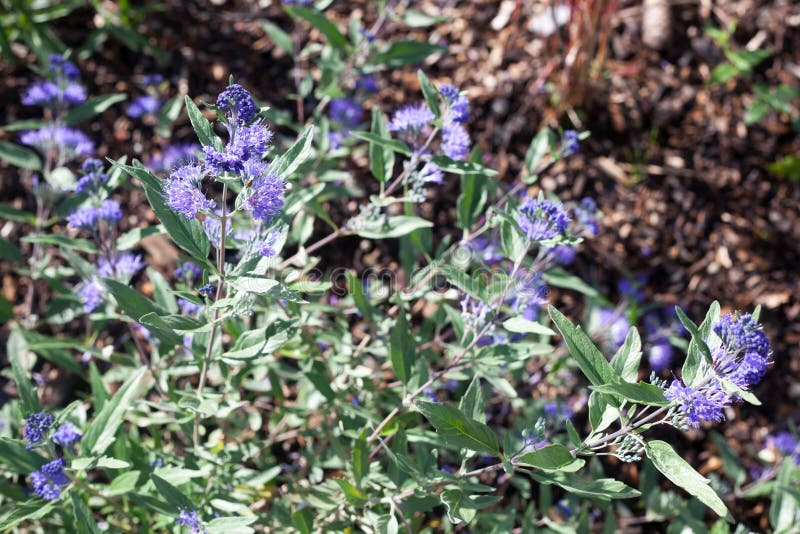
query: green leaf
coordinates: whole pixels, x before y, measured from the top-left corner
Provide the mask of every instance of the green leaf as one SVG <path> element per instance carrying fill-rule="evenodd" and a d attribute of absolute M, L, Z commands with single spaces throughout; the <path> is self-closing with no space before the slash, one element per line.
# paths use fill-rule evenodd
<path fill-rule="evenodd" d="M 375 55 L 371 60 L 378 64 L 384 64 L 392 68 L 421 63 L 426 58 L 432 54 L 446 51 L 445 48 L 422 41 L 412 40 L 401 40 L 392 42 L 386 50 Z"/>
<path fill-rule="evenodd" d="M 623 382 L 594 386 L 594 390 L 607 394 L 614 394 L 619 395 L 629 401 L 639 404 L 657 406 L 666 406 L 671 403 L 665 397 L 662 389 L 654 385 L 643 382 L 635 383 Z"/>
<path fill-rule="evenodd" d="M 292 513 L 292 525 L 302 534 L 311 534 L 313 531 L 313 522 L 314 516 L 312 510 L 307 507 L 300 510 L 298 510 Z"/>
<path fill-rule="evenodd" d="M 202 265 L 208 265 L 208 255 L 210 251 L 210 243 L 199 221 L 195 219 L 189 220 L 167 207 L 164 200 L 161 180 L 148 171 L 136 161 L 133 167 L 116 162 L 112 162 L 115 167 L 119 167 L 125 172 L 139 180 L 144 186 L 146 195 L 154 211 L 175 243 L 187 252 Z"/>
<path fill-rule="evenodd" d="M 0 218 L 32 224 L 34 224 L 36 219 L 35 215 L 6 204 L 0 204 Z"/>
<path fill-rule="evenodd" d="M 411 376 L 411 371 L 414 363 L 416 351 L 413 337 L 410 332 L 408 323 L 403 310 L 400 309 L 396 323 L 392 326 L 390 340 L 390 358 L 393 369 L 398 379 L 407 384 Z"/>
<path fill-rule="evenodd" d="M 723 84 L 737 76 L 740 72 L 738 68 L 732 64 L 727 62 L 718 65 L 712 70 L 710 78 L 710 83 Z"/>
<path fill-rule="evenodd" d="M 530 333 L 540 335 L 552 336 L 556 334 L 556 332 L 549 328 L 537 322 L 520 317 L 514 317 L 503 322 L 503 327 L 511 332 L 520 333 Z"/>
<path fill-rule="evenodd" d="M 31 450 L 28 450 L 23 442 L 6 438 L 0 438 L 0 463 L 8 468 L 14 473 L 27 474 L 39 469 L 45 462 L 44 458 Z"/>
<path fill-rule="evenodd" d="M 430 81 L 423 70 L 419 69 L 417 73 L 423 95 L 428 106 L 437 118 L 440 118 L 439 99 L 439 94 L 437 90 Z"/>
<path fill-rule="evenodd" d="M 525 156 L 525 165 L 528 172 L 535 178 L 537 176 L 534 173 L 538 168 L 544 157 L 552 151 L 558 142 L 555 132 L 548 127 L 545 127 L 537 133 L 537 135 L 533 138 Z"/>
<path fill-rule="evenodd" d="M 355 442 L 352 448 L 352 461 L 353 477 L 357 487 L 361 488 L 361 481 L 369 472 L 369 450 L 367 446 L 366 435 L 366 429 L 363 429 L 359 437 Z"/>
<path fill-rule="evenodd" d="M 34 235 L 23 236 L 20 240 L 23 242 L 35 243 L 65 247 L 65 248 L 78 250 L 90 254 L 94 254 L 98 252 L 93 242 L 85 239 L 71 238 L 65 235 L 55 234 L 36 234 Z"/>
<path fill-rule="evenodd" d="M 208 534 L 249 534 L 256 531 L 248 526 L 258 519 L 255 517 L 250 517 L 232 516 L 230 517 L 219 517 L 212 520 L 204 525 L 204 531 Z"/>
<path fill-rule="evenodd" d="M 368 500 L 368 496 L 347 480 L 340 478 L 333 479 L 341 488 L 348 503 L 356 507 L 362 507 Z"/>
<path fill-rule="evenodd" d="M 18 329 L 13 329 L 10 334 L 7 343 L 7 352 L 12 368 L 12 376 L 17 387 L 18 393 L 22 407 L 22 415 L 26 416 L 40 411 L 38 397 L 32 386 L 31 382 L 23 365 L 22 360 L 28 352 L 28 344 L 22 332 Z"/>
<path fill-rule="evenodd" d="M 710 486 L 710 481 L 701 475 L 679 455 L 675 452 L 671 445 L 663 441 L 657 440 L 652 440 L 645 445 L 645 452 L 658 470 L 672 482 L 700 500 L 721 517 L 730 518 L 730 513 L 722 500 Z"/>
<path fill-rule="evenodd" d="M 459 410 L 468 417 L 478 422 L 485 423 L 486 418 L 485 401 L 480 382 L 480 377 L 476 374 L 470 383 L 467 390 L 459 402 Z"/>
<path fill-rule="evenodd" d="M 298 138 L 286 152 L 277 158 L 271 163 L 270 168 L 279 176 L 288 180 L 295 171 L 304 163 L 313 157 L 313 151 L 312 144 L 315 130 L 313 124 L 306 127 Z"/>
<path fill-rule="evenodd" d="M 778 176 L 786 178 L 794 182 L 800 181 L 800 157 L 793 155 L 788 155 L 773 163 L 768 164 L 767 167 L 770 172 Z"/>
<path fill-rule="evenodd" d="M 154 473 L 150 473 L 150 478 L 159 494 L 163 497 L 171 511 L 176 515 L 181 510 L 192 510 L 196 507 L 189 498 L 185 496 L 182 492 L 166 480 Z"/>
<path fill-rule="evenodd" d="M 317 11 L 298 6 L 283 6 L 287 13 L 296 18 L 302 18 L 309 22 L 314 27 L 324 34 L 329 44 L 335 48 L 342 50 L 346 49 L 347 45 L 346 37 L 339 31 L 335 24 L 330 21 L 323 15 Z"/>
<path fill-rule="evenodd" d="M 86 504 L 80 496 L 78 492 L 74 491 L 70 493 L 74 517 L 75 515 L 76 529 L 79 534 L 100 534 L 100 530 L 97 525 L 89 509 Z"/>
<path fill-rule="evenodd" d="M 619 410 L 608 403 L 604 395 L 597 391 L 592 391 L 590 395 L 588 404 L 589 408 L 589 420 L 594 433 L 599 433 L 606 429 L 619 418 Z"/>
<path fill-rule="evenodd" d="M 717 448 L 719 455 L 722 460 L 724 469 L 729 478 L 738 486 L 742 484 L 747 479 L 747 474 L 745 470 L 742 466 L 738 455 L 728 444 L 723 436 L 717 432 L 711 432 L 711 437 Z"/>
<path fill-rule="evenodd" d="M 641 493 L 621 482 L 613 479 L 605 478 L 586 480 L 572 473 L 558 472 L 553 473 L 539 472 L 531 472 L 530 476 L 542 484 L 554 484 L 563 488 L 573 495 L 579 497 L 584 497 L 603 502 L 618 499 L 625 499 L 639 497 Z"/>
<path fill-rule="evenodd" d="M 555 444 L 548 445 L 540 449 L 524 453 L 514 459 L 514 463 L 543 469 L 554 470 L 571 463 L 574 459 L 568 448 L 562 445 Z"/>
<path fill-rule="evenodd" d="M 163 232 L 158 225 L 142 228 L 134 228 L 120 235 L 116 243 L 116 248 L 121 251 L 128 250 L 140 245 L 144 238 Z"/>
<path fill-rule="evenodd" d="M 473 161 L 459 161 L 453 160 L 445 156 L 434 156 L 430 160 L 439 167 L 442 171 L 460 175 L 471 174 L 478 174 L 489 177 L 499 174 L 495 170 Z"/>
<path fill-rule="evenodd" d="M 7 513 L 0 517 L 0 531 L 7 532 L 23 521 L 34 521 L 42 518 L 49 514 L 58 502 L 58 500 L 44 501 L 38 497 L 21 504 L 16 505 Z"/>
<path fill-rule="evenodd" d="M 105 456 L 99 457 L 94 456 L 92 457 L 80 457 L 72 460 L 69 465 L 69 469 L 80 471 L 90 469 L 104 468 L 105 469 L 124 469 L 132 466 L 129 462 Z"/>
<path fill-rule="evenodd" d="M 479 217 L 484 211 L 485 206 L 488 194 L 487 189 L 487 177 L 479 173 L 465 174 L 461 176 L 460 181 L 461 192 L 457 200 L 458 223 L 458 227 L 468 230 L 474 226 Z M 477 159 L 481 157 L 479 151 L 476 149 L 470 159 Z"/>
<path fill-rule="evenodd" d="M 267 34 L 274 44 L 291 56 L 294 56 L 294 45 L 291 36 L 279 27 L 268 21 L 262 22 L 262 28 Z"/>
<path fill-rule="evenodd" d="M 389 239 L 403 236 L 421 228 L 428 228 L 433 226 L 433 223 L 416 216 L 399 215 L 388 217 L 386 220 L 378 221 L 374 224 L 356 230 L 357 235 L 370 239 Z"/>
<path fill-rule="evenodd" d="M 42 166 L 39 156 L 32 150 L 12 143 L 4 142 L 0 142 L 0 160 L 4 160 L 19 168 L 30 170 L 41 170 Z"/>
<path fill-rule="evenodd" d="M 708 347 L 704 341 L 708 338 L 712 330 L 713 325 L 719 317 L 720 311 L 719 303 L 715 301 L 711 305 L 707 314 L 704 320 L 698 328 L 682 311 L 678 312 L 679 319 L 683 317 L 681 322 L 685 322 L 684 326 L 688 325 L 687 327 L 692 335 L 687 352 L 687 356 L 682 369 L 682 378 L 684 383 L 688 386 L 693 386 L 696 380 L 702 379 L 702 376 L 698 375 L 698 371 L 704 359 L 708 364 L 714 364 Z"/>
<path fill-rule="evenodd" d="M 92 97 L 82 104 L 69 110 L 64 118 L 65 123 L 69 125 L 74 125 L 103 112 L 111 106 L 119 102 L 127 100 L 127 95 L 123 93 L 115 93 Z"/>
<path fill-rule="evenodd" d="M 373 308 L 367 297 L 361 282 L 352 272 L 348 271 L 347 270 L 345 274 L 347 279 L 348 290 L 353 299 L 356 306 L 361 314 L 368 320 L 372 320 Z"/>
<path fill-rule="evenodd" d="M 796 480 L 792 480 L 797 469 L 792 458 L 786 458 L 781 465 L 772 492 L 772 501 L 769 511 L 769 520 L 776 533 L 781 533 L 796 532 L 797 518 L 800 511 L 800 505 L 796 492 L 791 491 L 796 488 Z"/>
<path fill-rule="evenodd" d="M 572 290 L 594 299 L 602 299 L 602 295 L 594 288 L 590 286 L 580 278 L 569 273 L 560 268 L 555 269 L 551 269 L 543 273 L 543 279 L 548 285 L 559 288 Z"/>
<path fill-rule="evenodd" d="M 186 94 L 185 101 L 188 115 L 191 123 L 200 143 L 204 146 L 214 146 L 214 136 L 211 124 L 204 116 L 192 99 Z"/>
<path fill-rule="evenodd" d="M 82 452 L 98 455 L 102 455 L 115 438 L 115 434 L 123 421 L 125 413 L 139 393 L 141 382 L 146 370 L 144 367 L 132 372 L 110 400 L 106 402 L 101 411 L 87 429 L 81 443 Z"/>
<path fill-rule="evenodd" d="M 611 361 L 612 368 L 621 376 L 624 381 L 631 382 L 637 379 L 642 352 L 641 351 L 641 340 L 636 327 L 631 327 L 628 332 L 625 341 L 615 354 Z"/>
<path fill-rule="evenodd" d="M 456 447 L 469 449 L 477 452 L 494 456 L 499 456 L 499 445 L 496 437 L 491 428 L 470 418 L 456 408 L 447 405 L 423 401 L 419 401 L 417 405 L 418 410 L 426 417 L 443 441 L 448 445 Z"/>
<path fill-rule="evenodd" d="M 576 326 L 553 306 L 549 306 L 549 311 L 551 318 L 562 335 L 569 349 L 570 354 L 575 358 L 581 370 L 593 385 L 598 386 L 620 382 L 620 378 L 602 354 L 580 327 Z"/>
<path fill-rule="evenodd" d="M 390 150 L 410 157 L 412 153 L 407 144 L 399 140 L 386 137 L 385 138 L 383 133 L 379 133 L 356 131 L 350 133 L 356 138 L 372 143 Z"/>
<path fill-rule="evenodd" d="M 373 141 L 370 141 L 369 147 L 370 169 L 372 174 L 380 183 L 384 183 L 387 176 L 391 176 L 394 167 L 395 159 L 393 149 Z M 372 109 L 371 128 L 371 135 L 384 140 L 392 141 L 391 137 L 382 112 L 377 106 Z"/>

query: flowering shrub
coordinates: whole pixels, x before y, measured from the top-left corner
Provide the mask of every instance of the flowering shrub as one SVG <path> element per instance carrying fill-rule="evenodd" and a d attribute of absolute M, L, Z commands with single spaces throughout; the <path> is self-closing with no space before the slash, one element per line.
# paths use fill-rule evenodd
<path fill-rule="evenodd" d="M 375 107 L 368 120 L 356 98 L 365 88 L 361 62 L 382 44 L 356 31 L 351 45 L 319 12 L 295 2 L 286 11 L 317 26 L 326 38 L 325 50 L 347 64 L 324 67 L 352 93 L 329 98 L 294 135 L 268 124 L 269 111 L 233 78 L 213 103 L 198 105 L 187 95 L 184 105 L 198 140 L 175 144 L 142 164 L 121 154 L 104 161 L 94 158 L 91 140 L 70 126 L 68 107 L 87 100 L 75 65 L 58 55 L 50 58 L 47 80 L 35 83 L 23 94 L 23 104 L 47 107 L 49 121 L 18 139 L 33 150 L 5 147 L 0 155 L 26 170 L 36 208 L 28 276 L 46 280 L 54 296 L 44 316 L 38 317 L 32 296 L 9 337 L 8 355 L 18 395 L 10 404 L 7 433 L 0 439 L 2 475 L 14 485 L 2 494 L 0 522 L 4 530 L 32 522 L 48 529 L 209 532 L 434 530 L 433 519 L 479 531 L 548 528 L 568 531 L 603 523 L 612 531 L 640 498 L 651 517 L 700 526 L 706 513 L 732 520 L 722 494 L 736 497 L 796 475 L 797 439 L 788 431 L 771 437 L 772 461 L 742 493 L 731 492 L 700 474 L 662 437 L 722 422 L 737 402 L 759 403 L 751 391 L 767 371 L 773 354 L 759 322 L 759 313 L 723 313 L 716 301 L 698 325 L 676 307 L 675 315 L 690 339 L 678 372 L 678 330 L 660 309 L 643 313 L 652 372 L 641 368 L 642 340 L 634 324 L 645 304 L 631 283 L 623 292 L 634 312 L 597 305 L 589 334 L 550 304 L 550 286 L 592 294 L 588 285 L 565 271 L 582 241 L 597 234 L 600 214 L 591 198 L 574 205 L 529 189 L 554 163 L 577 152 L 584 133 L 544 131 L 532 141 L 523 178 L 507 187 L 471 140 L 469 96 L 449 83 L 436 84 L 420 71 L 421 99 L 385 115 Z M 398 248 L 395 271 L 357 272 L 326 263 L 314 253 L 335 246 L 347 257 L 363 241 Z M 66 407 L 48 404 L 32 379 L 42 358 L 88 383 Z M 445 185 L 460 184 L 455 228 L 436 229 L 423 205 Z M 171 273 L 148 267 L 138 247 L 147 236 L 167 238 L 180 252 Z M 160 78 L 149 78 L 125 112 L 135 120 L 160 113 Z M 122 190 L 143 192 L 158 222 L 133 228 L 127 226 Z M 640 487 L 606 473 L 608 456 L 621 463 L 644 462 Z M 707 507 L 702 509 L 659 487 L 656 471 Z M 740 491 L 747 475 L 727 450 L 726 470 Z M 410 62 L 389 44 L 377 61 L 389 66 Z M 540 395 L 540 388 L 570 383 L 571 391 L 555 399 Z M 121 99 L 105 99 L 73 117 L 84 117 Z M 369 187 L 351 180 L 357 172 L 372 174 Z M 358 206 L 334 220 L 333 206 Z"/>

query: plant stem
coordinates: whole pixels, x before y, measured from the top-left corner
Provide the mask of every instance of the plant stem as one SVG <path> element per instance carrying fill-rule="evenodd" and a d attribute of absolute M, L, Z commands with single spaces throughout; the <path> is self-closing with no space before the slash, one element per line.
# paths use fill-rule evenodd
<path fill-rule="evenodd" d="M 669 406 L 663 406 L 637 422 L 625 425 L 617 431 L 604 437 L 587 444 L 580 448 L 575 448 L 570 451 L 574 456 L 584 448 L 590 449 L 600 447 L 611 442 L 617 438 L 626 434 L 646 424 L 669 410 Z"/>
<path fill-rule="evenodd" d="M 223 184 L 222 201 L 222 210 L 220 220 L 220 242 L 217 251 L 217 262 L 218 280 L 214 302 L 218 302 L 222 298 L 225 281 L 224 267 L 225 269 L 225 252 L 226 238 L 227 216 L 226 210 L 227 184 Z M 200 377 L 197 390 L 197 397 L 199 401 L 203 401 L 203 391 L 207 378 L 210 361 L 217 332 L 220 326 L 218 322 L 220 312 L 220 308 L 215 308 L 211 332 L 203 361 Z M 195 417 L 193 435 L 193 440 L 195 447 L 199 447 L 199 430 L 200 414 L 198 410 Z"/>

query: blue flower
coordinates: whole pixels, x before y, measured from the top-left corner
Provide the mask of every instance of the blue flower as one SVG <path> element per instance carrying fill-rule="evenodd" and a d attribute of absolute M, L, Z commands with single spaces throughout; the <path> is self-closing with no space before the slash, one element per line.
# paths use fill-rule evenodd
<path fill-rule="evenodd" d="M 219 109 L 226 113 L 229 122 L 238 126 L 244 126 L 249 124 L 255 120 L 257 111 L 254 101 L 250 93 L 239 84 L 233 84 L 218 95 L 216 104 Z"/>
<path fill-rule="evenodd" d="M 442 131 L 442 152 L 448 157 L 453 160 L 460 161 L 465 160 L 469 154 L 471 141 L 468 133 L 463 126 L 456 124 L 445 124 Z"/>
<path fill-rule="evenodd" d="M 173 275 L 177 278 L 182 278 L 186 277 L 190 281 L 196 278 L 201 277 L 203 273 L 203 269 L 196 264 L 190 261 L 186 261 L 178 267 L 173 271 Z"/>
<path fill-rule="evenodd" d="M 213 285 L 209 283 L 201 287 L 197 290 L 199 294 L 206 296 L 210 296 L 214 291 L 214 289 Z"/>
<path fill-rule="evenodd" d="M 198 534 L 202 532 L 201 520 L 196 510 L 191 510 L 181 509 L 176 521 L 178 525 L 184 526 L 190 528 L 193 534 Z"/>
<path fill-rule="evenodd" d="M 202 151 L 202 147 L 198 144 L 194 143 L 176 143 L 168 147 L 159 155 L 151 159 L 148 164 L 150 168 L 156 172 L 166 172 L 174 170 L 178 167 L 198 160 L 198 153 Z"/>
<path fill-rule="evenodd" d="M 445 108 L 443 116 L 443 121 L 447 123 L 464 124 L 469 118 L 469 102 L 466 96 L 462 95 L 455 86 L 449 84 L 445 84 L 440 87 L 439 91 L 445 104 Z"/>
<path fill-rule="evenodd" d="M 153 74 L 145 75 L 142 80 L 142 85 L 147 86 L 152 86 L 160 84 L 164 81 L 164 77 L 160 74 L 156 73 L 157 74 Z"/>
<path fill-rule="evenodd" d="M 118 201 L 110 199 L 106 199 L 98 206 L 91 205 L 82 207 L 67 216 L 66 219 L 71 227 L 93 230 L 100 221 L 113 222 L 119 221 L 123 215 Z"/>
<path fill-rule="evenodd" d="M 689 424 L 696 428 L 704 421 L 712 421 L 717 422 L 724 419 L 723 410 L 732 401 L 731 396 L 723 391 L 718 381 L 713 380 L 701 386 L 694 388 L 685 386 L 682 381 L 676 379 L 665 392 L 665 396 L 669 401 L 679 404 L 681 410 L 686 417 Z"/>
<path fill-rule="evenodd" d="M 163 184 L 163 191 L 166 197 L 165 202 L 168 207 L 190 220 L 196 217 L 197 213 L 201 211 L 212 211 L 216 205 L 215 201 L 207 198 L 198 187 L 203 178 L 204 174 L 202 167 L 195 163 L 190 163 L 175 170 Z"/>
<path fill-rule="evenodd" d="M 570 265 L 576 256 L 576 251 L 574 247 L 569 245 L 557 245 L 548 249 L 548 254 L 557 262 L 563 265 Z"/>
<path fill-rule="evenodd" d="M 161 108 L 161 102 L 157 97 L 150 95 L 144 95 L 138 97 L 131 102 L 127 109 L 127 115 L 132 118 L 139 118 L 145 115 L 155 115 Z"/>
<path fill-rule="evenodd" d="M 56 54 L 50 54 L 48 61 L 49 65 L 48 70 L 58 78 L 64 78 L 70 80 L 76 80 L 79 76 L 79 70 L 75 64 L 67 60 L 63 56 Z"/>
<path fill-rule="evenodd" d="M 579 135 L 577 131 L 573 130 L 564 130 L 561 142 L 561 154 L 565 157 L 572 155 L 578 152 L 579 148 Z"/>
<path fill-rule="evenodd" d="M 597 313 L 597 318 L 599 330 L 602 335 L 610 346 L 615 350 L 624 344 L 630 324 L 624 313 L 620 313 L 610 308 L 600 308 Z"/>
<path fill-rule="evenodd" d="M 89 280 L 82 283 L 77 287 L 76 292 L 83 304 L 84 313 L 90 313 L 101 305 L 103 301 L 103 295 L 105 291 L 105 287 L 95 278 Z"/>
<path fill-rule="evenodd" d="M 409 105 L 402 107 L 395 112 L 390 123 L 388 125 L 388 130 L 417 135 L 427 126 L 428 126 L 435 117 L 433 113 L 423 101 L 414 105 Z"/>
<path fill-rule="evenodd" d="M 529 240 L 536 241 L 551 239 L 565 233 L 569 223 L 569 217 L 561 204 L 548 200 L 541 200 L 526 198 L 523 204 L 518 208 L 516 220 Z"/>
<path fill-rule="evenodd" d="M 140 255 L 135 255 L 129 252 L 120 252 L 109 258 L 105 257 L 99 259 L 97 273 L 103 277 L 110 277 L 123 283 L 128 283 L 134 274 L 146 266 L 146 261 L 145 263 Z"/>
<path fill-rule="evenodd" d="M 109 178 L 106 174 L 102 172 L 103 168 L 103 164 L 100 160 L 93 158 L 89 158 L 82 164 L 82 169 L 85 174 L 78 180 L 75 191 L 77 193 L 86 193 L 95 191 L 108 182 Z"/>
<path fill-rule="evenodd" d="M 329 114 L 331 119 L 339 124 L 346 129 L 350 129 L 359 125 L 363 118 L 364 111 L 361 105 L 353 99 L 345 98 L 338 98 L 330 100 L 329 109 Z"/>
<path fill-rule="evenodd" d="M 46 412 L 37 412 L 28 416 L 26 420 L 26 425 L 23 431 L 24 439 L 30 444 L 35 444 L 39 443 L 43 440 L 43 436 L 49 429 L 54 422 L 54 417 L 50 414 Z"/>
<path fill-rule="evenodd" d="M 30 476 L 35 494 L 46 500 L 54 500 L 59 498 L 61 494 L 61 487 L 70 481 L 63 470 L 65 463 L 63 458 L 59 458 L 42 466 L 41 470 L 32 472 Z"/>
<path fill-rule="evenodd" d="M 276 245 L 281 233 L 277 231 L 273 231 L 268 233 L 266 237 L 255 245 L 260 255 L 267 257 L 273 257 L 277 254 Z"/>
<path fill-rule="evenodd" d="M 362 75 L 357 78 L 355 85 L 357 89 L 361 89 L 368 92 L 376 92 L 379 90 L 375 76 L 369 75 Z"/>
<path fill-rule="evenodd" d="M 756 322 L 750 314 L 739 315 L 725 314 L 713 326 L 714 331 L 723 343 L 715 352 L 715 360 L 714 367 L 721 376 L 730 380 L 739 387 L 745 389 L 759 382 L 766 371 L 770 354 L 770 344 L 760 325 Z"/>
<path fill-rule="evenodd" d="M 651 367 L 655 372 L 659 372 L 664 369 L 668 368 L 671 364 L 673 351 L 672 346 L 667 339 L 661 338 L 654 343 L 648 350 L 648 360 Z"/>
<path fill-rule="evenodd" d="M 242 204 L 243 209 L 250 212 L 255 219 L 269 223 L 280 211 L 284 204 L 284 184 L 281 178 L 270 170 L 268 165 L 264 164 L 253 167 L 251 176 L 255 176 L 250 186 L 247 190 L 247 195 Z"/>
<path fill-rule="evenodd" d="M 584 231 L 593 236 L 597 235 L 599 230 L 598 223 L 598 209 L 594 200 L 588 197 L 584 197 L 578 206 L 574 210 L 575 217 L 580 231 Z"/>
<path fill-rule="evenodd" d="M 251 160 L 261 160 L 268 149 L 273 135 L 264 124 L 257 123 L 250 126 L 242 127 L 236 132 L 234 137 L 221 152 L 211 145 L 203 148 L 206 166 L 217 175 L 228 172 L 236 174 L 242 172 L 246 163 Z"/>
<path fill-rule="evenodd" d="M 63 447 L 67 447 L 73 444 L 82 438 L 82 434 L 78 430 L 72 423 L 67 422 L 59 426 L 53 434 L 52 438 L 53 442 Z"/>
<path fill-rule="evenodd" d="M 77 130 L 65 126 L 53 125 L 48 125 L 36 130 L 25 131 L 21 134 L 20 140 L 23 144 L 34 147 L 45 156 L 54 150 L 58 152 L 58 158 L 63 162 L 71 161 L 77 157 L 91 154 L 94 150 L 94 144 L 85 134 Z"/>
<path fill-rule="evenodd" d="M 197 315 L 203 310 L 204 306 L 203 304 L 199 304 L 185 299 L 178 299 L 177 304 L 182 314 L 187 315 Z"/>

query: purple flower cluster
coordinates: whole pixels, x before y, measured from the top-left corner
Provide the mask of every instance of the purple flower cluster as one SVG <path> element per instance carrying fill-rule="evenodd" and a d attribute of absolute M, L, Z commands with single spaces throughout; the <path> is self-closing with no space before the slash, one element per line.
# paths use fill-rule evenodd
<path fill-rule="evenodd" d="M 442 124 L 442 152 L 452 160 L 465 160 L 469 154 L 471 142 L 469 135 L 464 125 L 469 117 L 469 103 L 466 97 L 460 93 L 456 87 L 450 84 L 446 84 L 441 86 L 439 91 L 443 101 Z"/>
<path fill-rule="evenodd" d="M 246 126 L 255 120 L 257 111 L 254 101 L 250 93 L 239 84 L 232 84 L 221 93 L 218 96 L 216 104 L 219 109 L 225 112 L 229 123 L 239 126 Z"/>
<path fill-rule="evenodd" d="M 619 311 L 609 308 L 604 307 L 597 310 L 597 323 L 599 332 L 610 349 L 615 351 L 624 344 L 627 333 L 631 325 L 625 314 Z"/>
<path fill-rule="evenodd" d="M 199 188 L 205 174 L 203 167 L 197 163 L 189 163 L 173 171 L 163 185 L 163 191 L 165 195 L 167 206 L 188 219 L 194 219 L 199 211 L 212 211 L 216 206 L 215 201 L 207 198 Z"/>
<path fill-rule="evenodd" d="M 549 302 L 549 289 L 544 281 L 540 272 L 523 270 L 515 276 L 512 294 L 507 300 L 514 311 L 521 312 L 523 318 L 532 321 L 537 319 L 540 308 Z"/>
<path fill-rule="evenodd" d="M 268 164 L 259 161 L 248 165 L 246 175 L 251 183 L 247 195 L 242 204 L 243 209 L 250 212 L 254 218 L 268 224 L 280 211 L 284 204 L 284 199 L 283 195 L 284 187 L 283 181 L 278 175 L 271 171 Z"/>
<path fill-rule="evenodd" d="M 197 511 L 195 510 L 186 510 L 184 509 L 179 511 L 178 517 L 176 521 L 178 525 L 190 528 L 193 534 L 198 534 L 202 532 L 201 520 Z"/>
<path fill-rule="evenodd" d="M 579 133 L 575 130 L 565 130 L 563 133 L 561 143 L 561 153 L 563 157 L 568 157 L 578 152 L 579 148 Z"/>
<path fill-rule="evenodd" d="M 574 210 L 574 214 L 578 226 L 577 233 L 586 233 L 591 236 L 596 236 L 599 230 L 598 223 L 598 210 L 596 202 L 588 197 L 584 197 L 579 204 Z"/>
<path fill-rule="evenodd" d="M 84 313 L 91 313 L 101 305 L 103 301 L 103 296 L 105 289 L 103 285 L 95 278 L 90 278 L 92 279 L 83 282 L 77 287 L 76 292 L 83 304 Z"/>
<path fill-rule="evenodd" d="M 49 79 L 39 81 L 30 85 L 22 96 L 21 100 L 24 105 L 46 107 L 81 104 L 87 99 L 86 89 L 78 82 L 79 72 L 76 66 L 59 55 L 54 54 L 49 57 Z"/>
<path fill-rule="evenodd" d="M 782 457 L 791 457 L 796 464 L 800 465 L 800 441 L 796 435 L 786 431 L 782 431 L 767 437 L 767 445 L 775 449 Z"/>
<path fill-rule="evenodd" d="M 75 191 L 77 193 L 90 193 L 98 191 L 101 187 L 108 183 L 109 179 L 108 175 L 103 172 L 103 165 L 100 160 L 93 158 L 89 158 L 83 162 L 82 170 L 85 174 L 78 180 Z"/>
<path fill-rule="evenodd" d="M 46 412 L 37 412 L 28 416 L 26 420 L 26 425 L 23 431 L 24 439 L 31 445 L 40 443 L 49 429 L 55 421 L 54 417 L 50 414 Z"/>
<path fill-rule="evenodd" d="M 220 151 L 216 147 L 208 146 L 203 148 L 207 168 L 215 174 L 231 173 L 235 174 L 243 172 L 245 163 L 251 160 L 260 160 L 269 148 L 272 137 L 272 133 L 262 123 L 256 123 L 249 126 L 245 126 L 235 130 L 233 135 L 224 149 Z"/>
<path fill-rule="evenodd" d="M 160 99 L 152 95 L 141 95 L 133 100 L 128 107 L 126 112 L 128 116 L 134 119 L 149 115 L 155 115 L 161 109 L 162 103 Z"/>
<path fill-rule="evenodd" d="M 526 198 L 522 205 L 518 209 L 516 219 L 527 238 L 532 241 L 540 241 L 554 238 L 565 233 L 569 223 L 569 217 L 561 204 L 550 200 Z"/>
<path fill-rule="evenodd" d="M 416 104 L 404 106 L 398 109 L 394 114 L 388 126 L 388 130 L 401 133 L 411 138 L 415 138 L 433 121 L 435 117 L 433 113 L 423 101 Z"/>
<path fill-rule="evenodd" d="M 712 326 L 721 343 L 715 345 L 712 340 L 708 340 L 712 351 L 713 363 L 698 384 L 689 387 L 676 378 L 665 393 L 666 399 L 679 404 L 689 423 L 696 428 L 702 421 L 718 421 L 722 419 L 724 408 L 739 398 L 735 395 L 726 393 L 723 388 L 723 381 L 728 381 L 743 389 L 747 389 L 759 382 L 766 371 L 770 354 L 770 344 L 757 322 L 748 314 L 741 315 L 725 314 Z"/>
<path fill-rule="evenodd" d="M 52 440 L 55 443 L 63 447 L 67 447 L 73 444 L 82 438 L 82 434 L 78 430 L 72 423 L 67 422 L 59 426 L 57 430 L 53 433 Z"/>
<path fill-rule="evenodd" d="M 174 170 L 180 166 L 197 161 L 198 157 L 198 153 L 202 151 L 202 147 L 196 143 L 175 143 L 166 148 L 162 153 L 150 160 L 148 164 L 151 169 L 156 172 L 168 172 Z"/>
<path fill-rule="evenodd" d="M 128 252 L 122 252 L 109 257 L 103 257 L 98 261 L 97 272 L 99 276 L 112 278 L 123 283 L 128 283 L 134 274 L 146 266 L 146 263 L 141 256 Z"/>
<path fill-rule="evenodd" d="M 177 278 L 181 279 L 185 279 L 191 281 L 202 276 L 203 272 L 202 268 L 193 262 L 187 261 L 180 265 L 173 271 L 173 275 Z"/>
<path fill-rule="evenodd" d="M 34 491 L 37 495 L 46 500 L 54 500 L 59 498 L 61 494 L 61 487 L 67 484 L 69 480 L 63 470 L 65 462 L 61 457 L 42 466 L 40 470 L 32 472 L 30 476 Z"/>
<path fill-rule="evenodd" d="M 329 109 L 329 115 L 331 119 L 339 124 L 345 129 L 351 129 L 358 126 L 363 119 L 364 112 L 363 108 L 359 103 L 352 99 L 346 98 L 339 98 L 330 100 Z"/>
<path fill-rule="evenodd" d="M 53 150 L 57 151 L 59 159 L 63 162 L 72 160 L 79 156 L 86 156 L 94 152 L 94 143 L 83 133 L 75 129 L 59 125 L 47 125 L 37 130 L 31 130 L 23 132 L 20 137 L 20 142 L 24 144 L 35 148 L 44 155 L 50 154 Z"/>
<path fill-rule="evenodd" d="M 119 221 L 123 215 L 118 201 L 110 199 L 106 199 L 96 206 L 92 205 L 82 207 L 67 216 L 67 220 L 71 227 L 93 230 L 100 221 L 113 222 Z"/>

